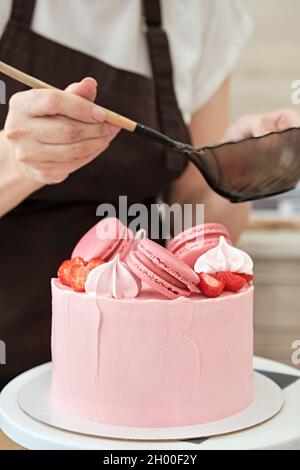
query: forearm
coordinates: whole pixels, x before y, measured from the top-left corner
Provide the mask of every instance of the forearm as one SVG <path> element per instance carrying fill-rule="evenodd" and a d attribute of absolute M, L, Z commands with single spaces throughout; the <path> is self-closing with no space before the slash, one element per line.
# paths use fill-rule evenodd
<path fill-rule="evenodd" d="M 11 157 L 11 149 L 9 141 L 5 137 L 5 136 L 2 130 L 0 133 L 0 206 L 0 217 L 1 217 L 17 206 L 31 194 L 40 188 L 42 184 L 29 179 L 23 172 L 20 166 L 15 159 Z"/>

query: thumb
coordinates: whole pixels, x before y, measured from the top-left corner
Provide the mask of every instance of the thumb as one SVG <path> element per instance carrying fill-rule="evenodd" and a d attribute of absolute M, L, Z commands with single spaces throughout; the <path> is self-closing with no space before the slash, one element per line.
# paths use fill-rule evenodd
<path fill-rule="evenodd" d="M 68 86 L 65 91 L 75 94 L 90 101 L 95 101 L 95 100 L 97 93 L 97 83 L 95 79 L 88 77 L 82 80 L 82 81 L 78 83 L 74 83 Z"/>

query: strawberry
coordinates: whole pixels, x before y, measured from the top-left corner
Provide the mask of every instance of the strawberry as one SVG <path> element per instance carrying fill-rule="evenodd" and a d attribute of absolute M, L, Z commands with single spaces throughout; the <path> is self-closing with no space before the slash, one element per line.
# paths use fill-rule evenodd
<path fill-rule="evenodd" d="M 253 280 L 254 276 L 253 274 L 240 273 L 236 273 L 241 277 L 243 278 L 248 282 L 246 283 L 250 283 Z"/>
<path fill-rule="evenodd" d="M 73 264 L 77 264 L 85 266 L 87 263 L 84 259 L 78 256 L 76 257 L 71 259 L 71 260 Z"/>
<path fill-rule="evenodd" d="M 65 260 L 60 266 L 57 273 L 59 280 L 63 285 L 70 286 L 69 281 L 69 275 L 72 264 L 72 261 L 70 260 Z"/>
<path fill-rule="evenodd" d="M 206 296 L 211 298 L 218 297 L 224 289 L 225 285 L 223 282 L 205 273 L 199 273 L 199 286 L 202 294 Z"/>
<path fill-rule="evenodd" d="M 98 266 L 106 262 L 100 258 L 92 258 L 87 264 L 87 269 L 90 271 L 97 267 Z"/>
<path fill-rule="evenodd" d="M 215 278 L 224 283 L 225 287 L 224 288 L 225 291 L 237 292 L 241 290 L 247 283 L 247 280 L 237 274 L 230 272 L 225 271 L 223 272 L 219 272 L 215 274 Z"/>
<path fill-rule="evenodd" d="M 70 271 L 73 265 L 77 264 L 78 265 L 85 265 L 85 261 L 81 258 L 80 257 L 76 257 L 76 258 L 65 260 L 60 266 L 57 273 L 59 280 L 63 285 L 70 286 Z"/>
<path fill-rule="evenodd" d="M 85 290 L 85 282 L 89 273 L 87 266 L 80 264 L 73 264 L 73 265 L 70 270 L 70 286 L 77 292 L 84 292 Z"/>

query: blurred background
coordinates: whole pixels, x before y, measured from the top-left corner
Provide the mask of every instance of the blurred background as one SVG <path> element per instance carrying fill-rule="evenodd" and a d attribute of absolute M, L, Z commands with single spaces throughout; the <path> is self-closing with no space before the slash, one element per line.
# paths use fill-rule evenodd
<path fill-rule="evenodd" d="M 273 198 L 254 204 L 249 228 L 240 240 L 240 246 L 253 256 L 255 264 L 255 353 L 300 368 L 291 362 L 292 344 L 295 340 L 300 340 L 300 189 L 279 197 Z M 299 25 L 300 11 L 300 0 L 239 0 L 251 16 L 255 24 L 255 29 L 239 60 L 232 79 L 231 106 L 233 119 L 245 113 L 262 113 L 283 107 L 292 107 L 291 96 L 292 92 L 291 85 L 294 80 L 300 80 L 300 29 Z M 300 105 L 294 106 L 300 113 Z"/>

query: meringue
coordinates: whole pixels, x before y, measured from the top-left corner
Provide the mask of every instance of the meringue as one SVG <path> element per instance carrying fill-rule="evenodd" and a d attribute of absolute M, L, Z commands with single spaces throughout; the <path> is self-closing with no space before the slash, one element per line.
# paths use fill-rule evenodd
<path fill-rule="evenodd" d="M 93 293 L 100 297 L 113 298 L 119 299 L 122 298 L 134 298 L 140 293 L 140 283 L 129 270 L 126 264 L 121 261 L 118 254 L 114 259 L 97 267 L 90 272 L 85 283 L 85 289 L 87 293 Z"/>
<path fill-rule="evenodd" d="M 228 271 L 238 273 L 253 274 L 253 262 L 250 256 L 246 253 L 228 244 L 225 238 L 221 236 L 217 247 L 211 249 L 199 257 L 195 263 L 194 268 L 195 272 L 199 273 L 202 272 L 212 274 L 221 271 Z"/>

